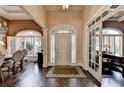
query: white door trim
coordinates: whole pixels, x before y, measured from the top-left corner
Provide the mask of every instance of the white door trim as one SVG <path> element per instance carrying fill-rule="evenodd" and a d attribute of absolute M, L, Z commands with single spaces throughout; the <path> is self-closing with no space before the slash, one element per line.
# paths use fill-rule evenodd
<path fill-rule="evenodd" d="M 44 68 L 48 66 L 48 60 L 47 62 L 48 58 L 48 54 L 47 43 L 47 36 L 48 30 L 46 29 L 42 29 L 43 31 L 43 66 Z"/>
<path fill-rule="evenodd" d="M 76 60 L 77 62 L 76 57 L 76 38 L 77 33 L 75 32 L 77 32 L 75 28 L 73 26 L 64 24 L 60 24 L 62 25 L 57 25 L 52 28 L 50 32 L 50 39 L 48 40 L 51 40 L 50 43 L 50 60 L 49 65 L 55 65 L 55 60 L 54 55 L 55 57 L 55 51 L 54 47 L 51 46 L 52 43 L 52 39 L 55 39 L 55 35 L 57 31 L 58 32 L 62 30 L 67 31 L 68 31 L 73 35 L 71 36 L 75 36 L 75 44 L 73 45 L 75 45 L 74 49 L 75 47 L 74 51 L 75 51 L 73 54 L 75 54 L 75 55 L 72 55 L 75 57 L 71 57 L 74 59 L 72 59 L 74 63 L 77 63 Z M 54 44 L 55 46 L 55 41 L 53 42 Z M 70 65 L 72 65 L 71 63 Z"/>
<path fill-rule="evenodd" d="M 97 81 L 101 84 L 102 78 L 102 23 L 94 25 L 94 27 L 93 28 L 89 30 L 90 36 L 89 41 L 91 42 L 90 45 L 90 50 L 89 47 L 87 48 L 91 51 L 89 51 L 88 56 L 88 71 L 95 77 Z M 95 41 L 97 40 L 93 41 L 96 36 L 96 34 L 94 32 L 98 31 L 99 33 L 99 42 L 98 40 L 99 44 L 97 46 L 99 46 L 98 50 L 97 48 L 96 50 L 96 43 Z M 91 65 L 90 67 L 89 65 L 89 61 Z M 96 53 L 97 50 L 98 53 Z M 98 57 L 98 61 L 97 59 Z"/>

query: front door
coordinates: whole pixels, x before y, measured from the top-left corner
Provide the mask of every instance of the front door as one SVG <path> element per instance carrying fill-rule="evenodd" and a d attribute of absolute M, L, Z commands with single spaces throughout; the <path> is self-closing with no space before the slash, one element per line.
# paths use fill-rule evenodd
<path fill-rule="evenodd" d="M 89 72 L 95 77 L 97 81 L 101 84 L 102 74 L 102 23 L 100 24 L 98 24 L 93 27 L 94 28 L 89 29 Z"/>
<path fill-rule="evenodd" d="M 70 65 L 71 63 L 71 34 L 69 33 L 56 33 L 55 38 L 55 64 L 58 65 Z"/>

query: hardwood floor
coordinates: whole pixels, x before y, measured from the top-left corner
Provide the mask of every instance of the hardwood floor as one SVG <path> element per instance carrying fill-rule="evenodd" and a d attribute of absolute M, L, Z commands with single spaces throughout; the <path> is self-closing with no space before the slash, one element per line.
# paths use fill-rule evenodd
<path fill-rule="evenodd" d="M 113 72 L 113 74 L 109 76 L 103 78 L 102 81 L 102 87 L 124 87 L 124 78 L 123 78 L 121 73 L 117 72 Z"/>
<path fill-rule="evenodd" d="M 10 74 L 9 77 L 6 73 L 4 76 L 5 78 L 5 82 L 1 82 L 0 80 L 0 86 L 3 87 L 97 87 L 96 83 L 93 81 L 91 77 L 89 77 L 89 76 L 85 71 L 85 73 L 87 77 L 85 78 L 49 78 L 45 77 L 49 69 L 50 68 L 46 69 L 39 69 L 37 65 L 37 63 L 33 63 L 26 65 L 23 71 L 18 72 L 17 74 L 13 75 Z M 124 86 L 124 80 L 120 75 L 119 73 L 114 74 L 117 75 L 112 78 L 103 78 L 103 82 L 102 80 L 103 86 L 102 84 L 103 88 L 105 86 Z"/>

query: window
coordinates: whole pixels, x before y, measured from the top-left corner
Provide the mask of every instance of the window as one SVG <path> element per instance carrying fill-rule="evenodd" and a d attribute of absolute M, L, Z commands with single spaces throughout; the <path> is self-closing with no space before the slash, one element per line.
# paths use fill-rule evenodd
<path fill-rule="evenodd" d="M 51 63 L 55 63 L 55 36 L 53 34 L 51 37 Z"/>
<path fill-rule="evenodd" d="M 107 29 L 103 29 L 102 34 L 103 38 L 102 36 L 102 51 L 106 51 L 115 55 L 122 55 L 123 54 L 122 51 L 123 50 L 122 47 L 123 49 L 122 44 L 122 32 L 117 29 L 109 28 L 105 28 Z"/>
<path fill-rule="evenodd" d="M 16 50 L 23 49 L 28 49 L 28 56 L 37 56 L 37 54 L 40 50 L 41 52 L 42 47 L 41 46 L 41 34 L 39 32 L 31 30 L 25 30 L 27 31 L 22 31 L 18 33 L 17 34 L 15 38 L 16 46 Z"/>

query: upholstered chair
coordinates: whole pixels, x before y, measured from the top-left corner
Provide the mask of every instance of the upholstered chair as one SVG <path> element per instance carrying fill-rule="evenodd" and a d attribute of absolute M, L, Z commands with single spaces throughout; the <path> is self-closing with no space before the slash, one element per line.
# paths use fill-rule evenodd
<path fill-rule="evenodd" d="M 17 50 L 13 55 L 12 60 L 10 60 L 5 64 L 2 66 L 7 67 L 10 69 L 12 69 L 13 73 L 15 73 L 15 69 L 17 68 L 21 68 L 22 71 L 23 67 L 23 61 L 22 63 L 23 55 L 24 55 L 22 51 L 21 50 Z"/>
<path fill-rule="evenodd" d="M 4 63 L 5 55 L 6 54 L 0 54 L 0 75 L 3 82 L 4 80 L 3 72 L 9 71 L 10 70 L 6 67 L 2 67 L 3 63 Z"/>

